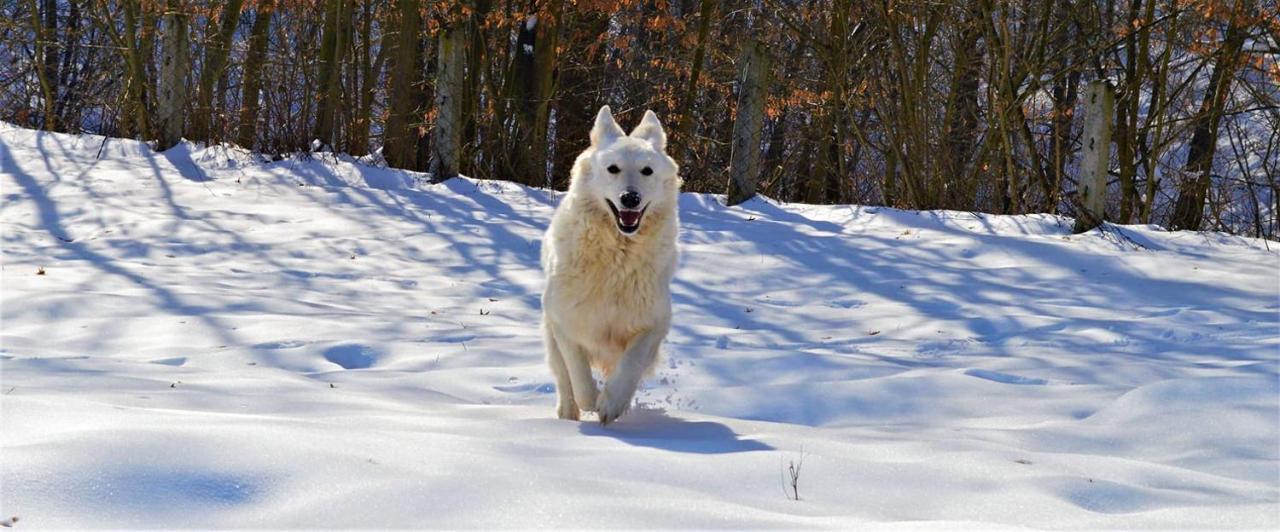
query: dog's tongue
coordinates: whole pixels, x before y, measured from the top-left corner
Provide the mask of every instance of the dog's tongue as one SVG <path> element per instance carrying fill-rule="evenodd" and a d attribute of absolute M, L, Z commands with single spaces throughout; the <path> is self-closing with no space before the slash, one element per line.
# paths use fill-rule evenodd
<path fill-rule="evenodd" d="M 630 210 L 623 210 L 618 213 L 618 218 L 622 225 L 630 227 L 638 224 L 641 217 L 642 211 Z"/>

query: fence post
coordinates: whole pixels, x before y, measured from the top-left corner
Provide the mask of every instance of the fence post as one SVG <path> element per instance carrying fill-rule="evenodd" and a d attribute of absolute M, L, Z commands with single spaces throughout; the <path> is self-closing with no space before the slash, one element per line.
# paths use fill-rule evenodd
<path fill-rule="evenodd" d="M 763 133 L 765 102 L 767 94 L 768 53 L 764 42 L 753 39 L 744 44 L 740 57 L 741 74 L 736 116 L 734 122 L 729 177 L 727 188 L 727 205 L 732 206 L 741 203 L 754 196 L 760 172 L 761 140 Z"/>
<path fill-rule="evenodd" d="M 461 105 L 463 100 L 464 32 L 454 28 L 443 28 L 440 33 L 436 92 L 435 103 L 437 110 L 431 167 L 432 179 L 437 182 L 458 176 L 460 172 L 461 131 L 462 125 Z"/>
<path fill-rule="evenodd" d="M 182 139 L 184 122 L 187 90 L 185 86 L 185 76 L 189 68 L 188 19 L 177 0 L 169 0 L 165 5 L 162 21 L 164 32 L 161 45 L 161 64 L 159 68 L 159 88 L 156 100 L 159 122 L 157 148 L 163 151 L 175 146 Z"/>
<path fill-rule="evenodd" d="M 1097 80 L 1089 83 L 1086 90 L 1086 104 L 1083 137 L 1083 159 L 1077 186 L 1078 196 L 1074 233 L 1081 233 L 1092 229 L 1102 224 L 1105 216 L 1105 203 L 1110 155 L 1111 131 L 1114 103 L 1114 89 L 1111 84 L 1104 80 Z"/>

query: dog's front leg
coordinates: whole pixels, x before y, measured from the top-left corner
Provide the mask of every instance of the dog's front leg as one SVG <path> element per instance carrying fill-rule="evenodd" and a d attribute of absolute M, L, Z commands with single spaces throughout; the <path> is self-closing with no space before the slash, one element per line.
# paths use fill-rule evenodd
<path fill-rule="evenodd" d="M 596 408 L 601 424 L 607 424 L 619 418 L 628 408 L 640 380 L 652 365 L 657 355 L 659 346 L 667 331 L 667 327 L 663 326 L 654 328 L 638 336 L 628 347 L 615 371 L 610 376 L 599 396 Z"/>
<path fill-rule="evenodd" d="M 561 354 L 570 382 L 574 400 L 580 410 L 591 411 L 597 403 L 598 390 L 591 369 L 589 360 L 581 345 L 576 342 L 567 334 L 562 326 L 553 322 L 549 324 L 556 344 Z"/>
<path fill-rule="evenodd" d="M 550 326 L 544 322 L 543 329 L 547 360 L 549 365 L 556 380 L 557 402 L 557 416 L 561 419 L 578 420 L 580 411 L 574 397 L 572 386 L 572 380 L 562 354 L 556 342 Z"/>

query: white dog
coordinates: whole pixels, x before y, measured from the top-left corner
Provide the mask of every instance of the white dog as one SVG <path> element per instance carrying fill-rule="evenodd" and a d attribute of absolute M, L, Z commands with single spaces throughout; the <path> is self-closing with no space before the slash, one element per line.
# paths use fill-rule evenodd
<path fill-rule="evenodd" d="M 670 283 L 677 263 L 677 199 L 681 182 L 676 162 L 665 153 L 666 135 L 654 112 L 647 110 L 641 122 L 628 136 L 615 121 L 608 106 L 601 107 L 590 135 L 591 145 L 575 160 L 568 192 L 556 211 L 543 242 L 542 260 L 547 282 L 543 298 L 543 324 L 548 363 L 557 380 L 559 418 L 578 420 L 580 410 L 595 411 L 603 425 L 615 420 L 628 409 L 639 381 L 655 367 L 659 347 L 669 330 L 671 319 Z M 598 390 L 591 369 L 600 369 L 605 379 L 603 390 Z"/>

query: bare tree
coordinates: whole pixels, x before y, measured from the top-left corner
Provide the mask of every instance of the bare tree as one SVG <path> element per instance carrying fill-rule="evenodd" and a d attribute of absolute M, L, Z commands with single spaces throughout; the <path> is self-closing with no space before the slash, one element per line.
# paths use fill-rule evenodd
<path fill-rule="evenodd" d="M 236 140 L 239 145 L 252 149 L 256 146 L 263 73 L 263 63 L 269 42 L 269 31 L 273 14 L 274 0 L 259 0 L 250 34 L 247 53 L 244 60 L 242 93 L 238 121 L 238 130 Z"/>
<path fill-rule="evenodd" d="M 421 54 L 419 46 L 419 35 L 421 28 L 419 0 L 397 0 L 397 11 L 398 17 L 397 32 L 394 36 L 390 73 L 388 79 L 389 106 L 384 130 L 383 155 L 389 165 L 402 168 L 421 169 L 421 165 L 417 162 L 416 151 L 418 135 L 416 126 L 417 100 L 414 94 L 421 75 Z"/>
<path fill-rule="evenodd" d="M 205 141 L 215 137 L 211 127 L 216 111 L 214 104 L 214 94 L 215 86 L 224 75 L 232 37 L 239 22 L 243 0 L 228 0 L 223 6 L 223 10 L 218 18 L 209 17 L 205 31 L 206 39 L 204 47 L 205 53 L 198 79 L 196 95 L 197 100 L 191 116 L 191 128 L 190 135 L 192 140 Z"/>
<path fill-rule="evenodd" d="M 1212 75 L 1195 119 L 1195 128 L 1190 143 L 1182 180 L 1179 184 L 1178 195 L 1168 227 L 1172 230 L 1188 229 L 1197 231 L 1202 225 L 1205 203 L 1210 183 L 1213 159 L 1217 141 L 1219 128 L 1232 80 L 1242 58 L 1241 51 L 1247 33 L 1245 23 L 1252 8 L 1247 0 L 1236 0 L 1233 11 L 1229 19 L 1224 39 L 1215 57 Z"/>

